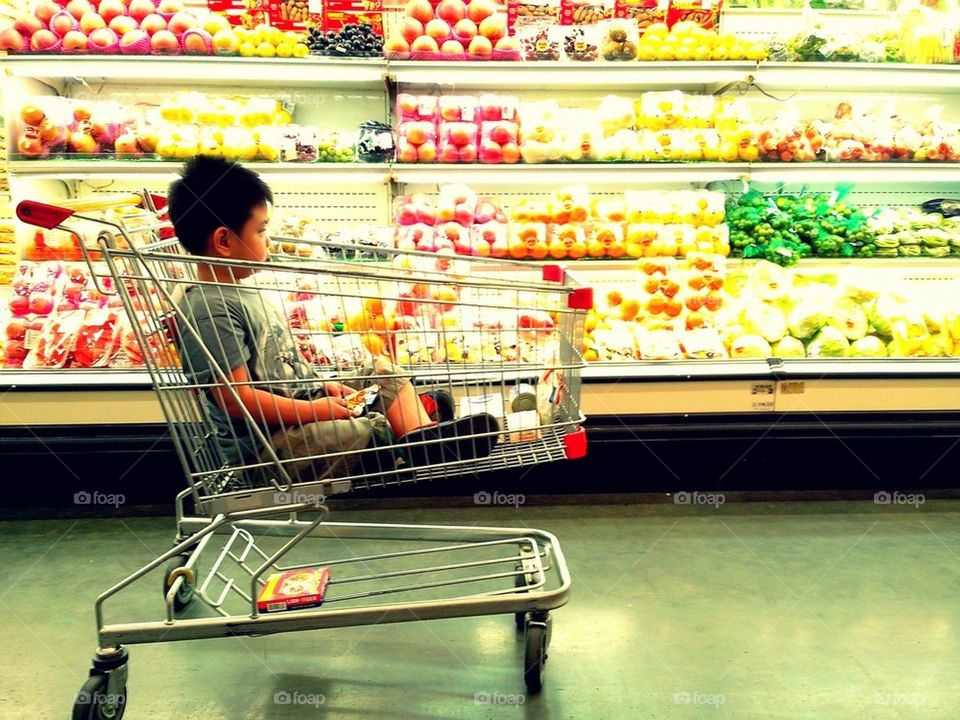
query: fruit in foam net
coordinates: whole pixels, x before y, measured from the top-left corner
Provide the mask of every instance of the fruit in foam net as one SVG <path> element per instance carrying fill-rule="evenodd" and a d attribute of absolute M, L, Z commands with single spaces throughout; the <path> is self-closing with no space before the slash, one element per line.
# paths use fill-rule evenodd
<path fill-rule="evenodd" d="M 406 8 L 405 13 L 408 17 L 414 18 L 424 25 L 434 18 L 433 8 L 428 0 L 410 0 Z"/>
<path fill-rule="evenodd" d="M 97 8 L 97 12 L 108 25 L 115 17 L 126 15 L 126 8 L 121 0 L 101 0 Z"/>
<path fill-rule="evenodd" d="M 176 35 L 180 36 L 188 30 L 195 28 L 197 25 L 197 21 L 191 14 L 184 12 L 178 12 L 173 15 L 169 21 L 168 25 L 168 29 Z"/>
<path fill-rule="evenodd" d="M 240 48 L 240 43 L 235 33 L 230 28 L 225 28 L 218 31 L 213 35 L 212 44 L 215 53 L 219 55 L 234 55 L 238 53 Z"/>
<path fill-rule="evenodd" d="M 436 9 L 436 13 L 437 17 L 442 19 L 452 26 L 466 17 L 467 10 L 465 4 L 460 0 L 441 0 Z"/>
<path fill-rule="evenodd" d="M 80 53 L 85 52 L 88 48 L 88 38 L 84 33 L 78 30 L 69 30 L 62 38 L 62 51 L 65 53 Z"/>
<path fill-rule="evenodd" d="M 24 50 L 28 44 L 23 35 L 11 27 L 0 29 L 0 50 L 7 50 L 16 52 Z"/>
<path fill-rule="evenodd" d="M 125 15 L 120 15 L 113 18 L 109 23 L 108 27 L 118 34 L 118 36 L 121 37 L 130 31 L 139 28 L 137 21 L 132 17 Z"/>
<path fill-rule="evenodd" d="M 481 35 L 478 35 L 471 40 L 468 48 L 468 52 L 473 55 L 482 56 L 491 56 L 493 51 L 493 47 L 491 42 L 488 38 Z"/>
<path fill-rule="evenodd" d="M 13 25 L 13 29 L 23 36 L 29 37 L 46 24 L 34 15 L 22 15 L 16 19 Z"/>
<path fill-rule="evenodd" d="M 110 47 L 116 44 L 118 40 L 116 33 L 109 29 L 104 27 L 93 31 L 89 37 L 89 45 L 95 49 L 102 50 Z"/>
<path fill-rule="evenodd" d="M 146 32 L 138 28 L 134 28 L 124 33 L 120 39 L 120 43 L 121 51 L 127 52 L 139 43 L 146 42 L 149 48 L 150 37 Z"/>
<path fill-rule="evenodd" d="M 106 27 L 106 23 L 102 17 L 95 12 L 91 11 L 84 14 L 80 19 L 80 30 L 88 35 L 92 34 L 95 30 Z"/>
<path fill-rule="evenodd" d="M 438 52 L 439 48 L 435 39 L 425 35 L 417 38 L 411 45 L 411 51 L 418 52 Z"/>
<path fill-rule="evenodd" d="M 47 25 L 55 14 L 61 11 L 61 6 L 52 0 L 41 0 L 34 9 L 34 13 L 39 21 L 45 26 Z"/>
<path fill-rule="evenodd" d="M 84 15 L 95 11 L 95 9 L 91 3 L 86 0 L 70 0 L 65 7 L 66 11 L 79 21 Z"/>
<path fill-rule="evenodd" d="M 502 14 L 494 14 L 483 19 L 478 26 L 478 33 L 486 38 L 493 44 L 497 42 L 506 35 L 506 16 Z"/>
<path fill-rule="evenodd" d="M 174 34 L 168 30 L 159 30 L 151 36 L 151 50 L 154 54 L 169 55 L 174 55 L 179 53 L 180 47 L 180 43 Z"/>
<path fill-rule="evenodd" d="M 49 49 L 53 47 L 57 44 L 58 40 L 57 36 L 51 31 L 46 29 L 40 29 L 34 33 L 30 40 L 30 49 L 36 52 L 41 52 Z"/>
<path fill-rule="evenodd" d="M 167 30 L 167 21 L 160 15 L 156 13 L 152 13 L 144 18 L 140 24 L 140 28 L 145 31 L 151 36 L 162 30 Z"/>
<path fill-rule="evenodd" d="M 151 0 L 130 0 L 128 7 L 128 13 L 131 17 L 140 22 L 147 16 L 156 12 L 156 8 Z"/>
<path fill-rule="evenodd" d="M 450 27 L 444 20 L 437 18 L 431 20 L 426 24 L 425 29 L 426 35 L 435 39 L 438 43 L 441 42 L 450 35 Z"/>

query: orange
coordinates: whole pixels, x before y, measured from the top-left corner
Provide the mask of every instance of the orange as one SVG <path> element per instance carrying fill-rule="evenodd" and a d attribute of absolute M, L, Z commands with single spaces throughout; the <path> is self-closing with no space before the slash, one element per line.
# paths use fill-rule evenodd
<path fill-rule="evenodd" d="M 583 359 L 588 362 L 594 362 L 599 360 L 599 356 L 596 350 L 590 349 L 583 353 Z"/>
<path fill-rule="evenodd" d="M 622 295 L 618 290 L 613 290 L 608 293 L 606 298 L 608 303 L 611 307 L 615 307 L 621 303 L 623 299 Z"/>
<path fill-rule="evenodd" d="M 383 306 L 382 301 L 378 298 L 368 298 L 364 300 L 364 307 L 367 313 L 377 316 L 378 315 L 383 315 Z"/>
<path fill-rule="evenodd" d="M 596 240 L 591 240 L 587 246 L 587 251 L 590 256 L 596 258 L 603 257 L 605 254 L 605 248 L 603 244 Z"/>
<path fill-rule="evenodd" d="M 362 343 L 372 355 L 377 356 L 384 354 L 385 348 L 385 342 L 382 336 L 372 333 L 365 333 L 360 338 Z"/>
<path fill-rule="evenodd" d="M 548 252 L 547 243 L 540 241 L 538 241 L 529 248 L 530 257 L 537 260 L 545 258 Z"/>
<path fill-rule="evenodd" d="M 526 245 L 522 242 L 513 242 L 509 248 L 509 253 L 512 259 L 524 259 L 528 255 Z"/>
<path fill-rule="evenodd" d="M 639 312 L 640 308 L 638 301 L 633 299 L 624 299 L 620 307 L 621 318 L 626 321 L 633 320 Z"/>

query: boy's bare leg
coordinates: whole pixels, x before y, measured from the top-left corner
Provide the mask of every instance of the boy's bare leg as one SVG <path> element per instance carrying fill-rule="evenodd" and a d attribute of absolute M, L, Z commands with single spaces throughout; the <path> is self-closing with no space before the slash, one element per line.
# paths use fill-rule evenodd
<path fill-rule="evenodd" d="M 402 384 L 393 403 L 386 409 L 386 417 L 395 435 L 400 437 L 414 430 L 436 424 L 428 415 L 424 406 L 412 383 L 408 381 Z"/>

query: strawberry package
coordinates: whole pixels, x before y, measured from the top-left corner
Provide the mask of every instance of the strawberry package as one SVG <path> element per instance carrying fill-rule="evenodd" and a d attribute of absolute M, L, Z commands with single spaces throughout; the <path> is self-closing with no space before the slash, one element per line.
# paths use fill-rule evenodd
<path fill-rule="evenodd" d="M 519 138 L 519 128 L 516 122 L 501 120 L 483 122 L 480 129 L 481 140 L 480 147 L 480 159 L 482 163 L 493 164 L 501 163 L 508 164 L 518 163 L 520 159 Z"/>
<path fill-rule="evenodd" d="M 400 123 L 421 120 L 433 122 L 437 120 L 439 99 L 435 96 L 427 95 L 418 95 L 406 93 L 401 93 L 397 95 L 396 106 L 396 117 Z"/>
<path fill-rule="evenodd" d="M 438 127 L 439 145 L 439 162 L 446 163 L 456 163 L 460 162 L 467 163 L 476 161 L 478 156 L 477 142 L 479 129 L 476 123 L 472 122 L 441 122 Z"/>
<path fill-rule="evenodd" d="M 101 367 L 107 366 L 119 347 L 121 339 L 121 335 L 119 327 L 119 312 L 115 309 L 105 308 L 88 311 L 77 335 L 72 354 L 71 366 L 84 368 Z"/>
<path fill-rule="evenodd" d="M 72 351 L 84 319 L 85 313 L 81 311 L 70 311 L 57 314 L 45 323 L 34 346 L 23 361 L 22 368 L 27 369 L 59 369 L 63 367 Z"/>

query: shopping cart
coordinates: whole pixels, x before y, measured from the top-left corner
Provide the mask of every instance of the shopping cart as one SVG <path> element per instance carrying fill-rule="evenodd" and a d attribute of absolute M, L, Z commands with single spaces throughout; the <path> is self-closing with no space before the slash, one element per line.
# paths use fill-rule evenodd
<path fill-rule="evenodd" d="M 122 224 L 73 207 L 24 202 L 17 207 L 20 220 L 47 228 L 69 229 L 92 241 L 81 243 L 100 293 L 124 308 L 129 330 L 136 336 L 189 486 L 176 497 L 177 534 L 172 548 L 98 596 L 95 607 L 99 643 L 90 675 L 76 698 L 73 718 L 121 718 L 126 706 L 128 644 L 233 636 L 510 613 L 525 636 L 524 680 L 529 693 L 540 691 L 550 635 L 550 611 L 565 605 L 571 581 L 557 538 L 545 531 L 525 528 L 327 522 L 326 497 L 517 468 L 584 456 L 586 445 L 579 402 L 583 319 L 593 297 L 561 267 L 365 246 L 366 262 L 356 262 L 353 246 L 278 238 L 270 262 L 222 261 L 185 254 L 162 218 L 163 199 L 143 192 L 138 203 L 157 219 L 153 228 L 139 224 L 136 242 Z M 457 453 L 448 452 L 451 440 L 424 439 L 408 444 L 342 442 L 342 446 L 292 454 L 279 438 L 305 428 L 267 426 L 240 401 L 247 387 L 291 394 L 316 392 L 320 379 L 335 378 L 363 387 L 383 385 L 412 374 L 417 393 L 432 393 L 465 416 L 482 410 L 496 418 L 496 426 L 456 440 Z M 310 378 L 237 383 L 218 362 L 219 349 L 204 345 L 189 292 L 209 298 L 239 291 L 273 317 L 283 317 L 283 346 L 296 345 L 299 361 L 310 363 Z M 321 606 L 275 611 L 258 603 L 269 576 L 293 570 L 329 568 L 329 580 Z M 165 615 L 160 621 L 106 623 L 105 602 L 162 565 Z M 226 424 L 216 408 L 233 402 L 233 413 Z M 240 291 L 232 280 L 248 273 Z M 478 504 L 496 497 L 478 492 Z"/>

